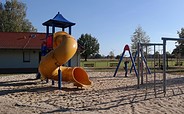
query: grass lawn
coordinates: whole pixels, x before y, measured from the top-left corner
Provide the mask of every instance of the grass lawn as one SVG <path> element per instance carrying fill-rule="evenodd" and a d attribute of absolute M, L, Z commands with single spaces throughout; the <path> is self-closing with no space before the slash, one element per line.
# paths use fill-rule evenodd
<path fill-rule="evenodd" d="M 96 71 L 115 71 L 115 69 L 116 69 L 119 62 L 119 60 L 115 59 L 89 59 L 86 61 L 85 61 L 82 59 L 81 58 L 80 65 L 80 66 L 85 68 L 88 69 Z M 183 64 L 178 64 L 177 66 L 177 60 L 175 59 L 169 59 L 168 62 L 168 66 L 169 66 L 167 70 L 168 73 L 179 73 L 183 74 L 184 70 L 182 69 L 184 69 L 184 60 L 179 60 L 179 63 L 183 63 Z M 148 59 L 147 62 L 147 64 L 151 71 L 155 70 L 154 69 L 154 59 Z M 155 66 L 155 68 L 157 72 L 162 72 L 162 71 L 159 66 L 159 62 L 161 66 L 162 64 L 162 60 L 159 61 L 157 58 L 155 61 L 155 64 L 157 64 L 157 66 Z M 123 59 L 120 65 L 119 70 L 123 70 L 124 65 L 124 61 Z M 132 64 L 131 61 L 130 61 L 128 65 L 129 70 L 130 69 Z"/>

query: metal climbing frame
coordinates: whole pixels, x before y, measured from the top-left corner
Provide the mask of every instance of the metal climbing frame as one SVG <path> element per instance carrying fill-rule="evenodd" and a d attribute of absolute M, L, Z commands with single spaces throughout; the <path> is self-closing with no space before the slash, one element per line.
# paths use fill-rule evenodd
<path fill-rule="evenodd" d="M 163 44 L 159 43 L 140 43 L 142 49 L 144 45 L 145 47 L 146 45 L 146 50 L 147 52 L 147 47 L 150 46 L 154 46 L 154 51 L 153 49 L 154 53 L 154 72 L 153 70 L 154 74 L 154 87 L 155 97 L 156 95 L 156 77 L 155 64 L 156 66 L 155 61 L 155 52 L 156 48 L 155 50 L 156 46 L 163 46 Z M 143 70 L 141 73 L 141 84 L 143 84 Z M 146 84 L 148 79 L 147 75 L 146 73 Z M 141 50 L 142 55 L 143 54 L 143 51 Z M 141 63 L 142 61 L 144 59 L 141 59 Z M 147 68 L 149 67 L 147 66 L 146 66 Z M 142 56 L 140 57 L 143 58 Z M 150 71 L 149 73 L 151 73 Z M 146 65 L 147 65 L 147 64 L 146 63 Z"/>
<path fill-rule="evenodd" d="M 160 38 L 163 40 L 163 92 L 166 93 L 166 85 L 167 87 L 166 78 L 166 43 L 168 40 L 173 41 L 175 41 L 184 40 L 184 38 L 169 38 L 164 37 Z"/>
<path fill-rule="evenodd" d="M 139 57 L 140 53 L 141 55 L 141 62 L 140 59 L 137 59 L 137 65 L 138 63 L 137 67 L 138 65 L 137 70 L 138 74 L 137 78 L 138 76 L 138 81 L 141 81 L 141 85 L 142 83 L 143 85 L 143 70 L 142 68 L 140 73 L 140 62 L 141 63 L 143 63 L 144 62 L 146 66 L 146 68 L 149 74 L 151 74 L 151 72 L 147 64 L 147 62 L 144 56 L 143 50 L 143 46 L 146 46 L 146 52 L 147 50 L 147 46 L 154 46 L 154 54 L 155 52 L 155 46 L 160 46 L 164 44 L 158 43 L 142 43 L 138 42 L 138 47 L 134 57 L 134 61 L 136 61 L 136 58 Z M 156 79 L 155 69 L 154 71 L 154 90 L 155 88 L 155 77 Z M 133 66 L 132 66 L 130 70 L 130 74 L 131 73 Z M 154 60 L 154 66 L 155 64 L 155 58 Z M 146 80 L 147 78 L 147 72 L 146 74 Z M 140 83 L 140 82 L 138 82 L 138 87 Z M 141 73 L 141 80 L 140 79 L 140 75 Z"/>

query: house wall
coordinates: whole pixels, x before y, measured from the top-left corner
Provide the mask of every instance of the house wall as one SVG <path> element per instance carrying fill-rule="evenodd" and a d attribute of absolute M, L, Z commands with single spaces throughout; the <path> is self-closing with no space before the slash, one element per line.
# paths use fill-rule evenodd
<path fill-rule="evenodd" d="M 31 50 L 0 50 L 0 68 L 36 68 L 38 67 L 39 59 L 39 51 Z M 25 54 L 25 55 L 23 54 L 24 52 Z M 26 56 L 28 57 L 25 57 Z"/>
<path fill-rule="evenodd" d="M 71 65 L 72 67 L 76 66 L 80 66 L 80 52 L 78 50 L 72 58 L 71 61 Z"/>
<path fill-rule="evenodd" d="M 39 50 L 0 50 L 0 71 L 1 73 L 10 72 L 28 72 L 26 71 L 32 72 L 36 72 L 38 67 L 39 61 Z"/>
<path fill-rule="evenodd" d="M 0 50 L 0 73 L 16 73 L 33 72 L 38 72 L 39 60 L 39 50 Z M 72 57 L 71 62 L 71 66 L 80 66 L 80 54 L 78 50 L 75 55 Z"/>

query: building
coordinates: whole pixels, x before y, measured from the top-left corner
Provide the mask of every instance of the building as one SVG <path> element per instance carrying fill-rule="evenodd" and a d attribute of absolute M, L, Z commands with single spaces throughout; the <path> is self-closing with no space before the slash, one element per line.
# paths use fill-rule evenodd
<path fill-rule="evenodd" d="M 41 45 L 44 40 L 46 37 L 46 33 L 26 32 L 0 32 L 0 73 L 29 73 L 38 72 L 39 61 L 41 60 Z M 80 46 L 77 52 L 71 60 L 71 66 L 80 66 L 80 48 L 81 50 Z"/>

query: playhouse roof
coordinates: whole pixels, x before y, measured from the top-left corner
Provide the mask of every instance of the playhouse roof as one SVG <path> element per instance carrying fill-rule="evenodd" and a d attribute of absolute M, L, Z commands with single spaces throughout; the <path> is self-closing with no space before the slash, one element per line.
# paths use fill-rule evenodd
<path fill-rule="evenodd" d="M 58 27 L 65 28 L 70 27 L 76 24 L 72 22 L 71 22 L 66 19 L 58 12 L 58 13 L 54 18 L 47 21 L 42 24 L 42 25 L 46 26 L 50 26 L 55 25 L 53 26 Z"/>
<path fill-rule="evenodd" d="M 33 49 L 40 50 L 41 48 L 41 46 L 46 37 L 46 33 L 29 32 L 0 32 L 0 49 Z M 84 46 L 83 48 L 82 46 L 78 44 L 78 49 L 79 51 L 83 51 L 84 50 Z"/>
<path fill-rule="evenodd" d="M 42 33 L 30 32 L 0 32 L 0 49 L 40 49 L 41 47 L 41 45 L 43 41 L 44 38 L 45 40 L 46 33 Z"/>

